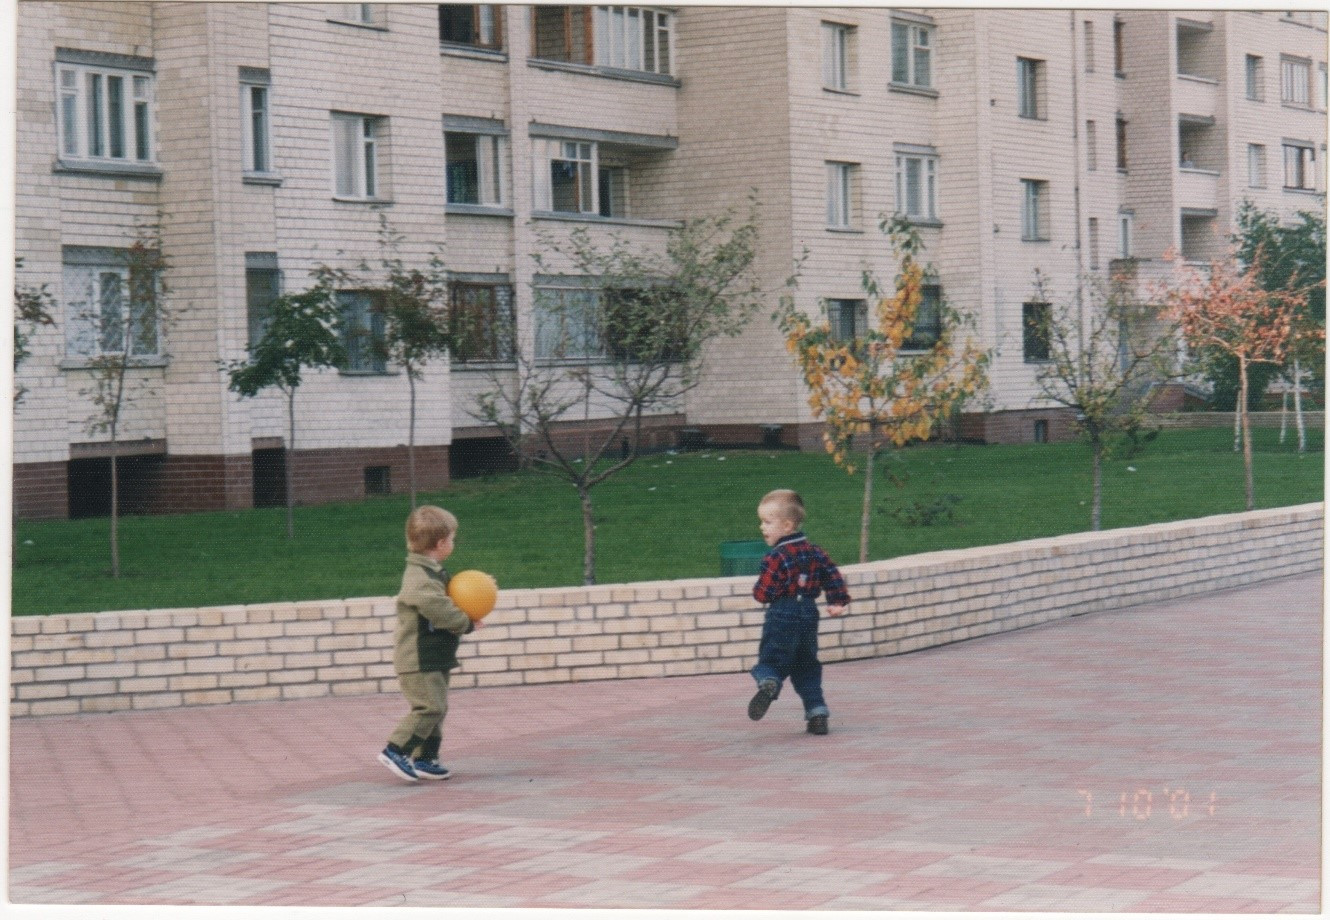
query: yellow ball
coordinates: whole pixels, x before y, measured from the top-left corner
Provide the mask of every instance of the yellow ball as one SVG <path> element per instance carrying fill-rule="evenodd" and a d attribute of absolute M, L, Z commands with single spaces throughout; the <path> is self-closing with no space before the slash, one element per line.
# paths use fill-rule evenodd
<path fill-rule="evenodd" d="M 497 599 L 497 584 L 495 579 L 488 574 L 477 570 L 466 570 L 453 575 L 449 580 L 447 590 L 450 597 L 471 619 L 478 620 L 490 613 L 494 607 Z"/>

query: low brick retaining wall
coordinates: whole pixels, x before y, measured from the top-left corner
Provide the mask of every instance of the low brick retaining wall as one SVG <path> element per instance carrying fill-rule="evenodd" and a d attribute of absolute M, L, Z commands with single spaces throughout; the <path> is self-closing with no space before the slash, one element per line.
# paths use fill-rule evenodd
<path fill-rule="evenodd" d="M 1151 421 L 1166 429 L 1232 428 L 1234 424 L 1234 412 L 1177 412 L 1151 416 Z M 1279 410 L 1251 411 L 1250 420 L 1252 427 L 1269 428 L 1279 428 L 1281 424 L 1281 414 Z M 1325 430 L 1325 413 L 1321 410 L 1303 412 L 1305 426 L 1310 429 Z M 1291 437 L 1296 438 L 1296 418 L 1291 409 L 1284 421 Z"/>
<path fill-rule="evenodd" d="M 827 662 L 898 654 L 1063 618 L 1322 570 L 1324 505 L 1317 504 L 921 555 L 843 568 L 854 602 L 850 616 L 822 621 L 822 659 Z M 35 716 L 375 693 L 398 690 L 391 663 L 394 602 L 390 597 L 348 600 L 13 618 L 11 625 L 11 715 Z M 751 598 L 751 576 L 503 592 L 485 627 L 464 640 L 455 688 L 739 672 L 754 661 L 763 613 Z"/>

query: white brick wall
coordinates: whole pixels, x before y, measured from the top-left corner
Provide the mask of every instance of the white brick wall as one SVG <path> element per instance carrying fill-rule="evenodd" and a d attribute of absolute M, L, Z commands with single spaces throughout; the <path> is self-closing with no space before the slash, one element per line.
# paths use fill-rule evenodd
<path fill-rule="evenodd" d="M 893 655 L 1101 610 L 1111 610 L 1323 569 L 1324 505 L 1317 504 L 978 548 L 938 552 L 843 568 L 854 601 L 849 617 L 824 620 L 820 638 L 824 662 Z M 22 717 L 398 691 L 391 661 L 395 606 L 392 597 L 277 604 L 12 618 L 10 715 Z M 454 688 L 745 671 L 754 660 L 764 612 L 751 598 L 752 577 L 503 591 L 484 628 L 463 639 Z"/>

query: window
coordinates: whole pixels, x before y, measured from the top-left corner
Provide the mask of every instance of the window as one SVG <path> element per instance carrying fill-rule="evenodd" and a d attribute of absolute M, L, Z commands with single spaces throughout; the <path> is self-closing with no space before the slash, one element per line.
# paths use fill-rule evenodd
<path fill-rule="evenodd" d="M 598 179 L 597 186 L 598 196 L 597 213 L 604 217 L 627 217 L 629 213 L 629 193 L 628 170 L 626 166 L 608 163 L 601 161 L 597 173 Z"/>
<path fill-rule="evenodd" d="M 1089 270 L 1096 270 L 1100 269 L 1100 227 L 1098 218 L 1090 217 L 1088 223 Z"/>
<path fill-rule="evenodd" d="M 1128 170 L 1127 141 L 1127 121 L 1120 116 L 1115 119 L 1115 152 L 1116 168 L 1120 171 Z"/>
<path fill-rule="evenodd" d="M 846 92 L 851 89 L 852 56 L 851 49 L 852 37 L 855 31 L 853 27 L 838 24 L 823 22 L 821 26 L 823 45 L 823 88 Z"/>
<path fill-rule="evenodd" d="M 1315 190 L 1316 186 L 1315 163 L 1315 150 L 1312 145 L 1285 141 L 1283 145 L 1284 167 L 1284 189 Z"/>
<path fill-rule="evenodd" d="M 1253 55 L 1245 55 L 1245 83 L 1246 99 L 1254 101 L 1264 101 L 1264 84 L 1263 61 L 1261 57 Z"/>
<path fill-rule="evenodd" d="M 901 347 L 905 350 L 925 350 L 936 345 L 941 336 L 943 319 L 942 312 L 943 299 L 941 286 L 934 283 L 924 283 L 921 287 L 921 300 L 917 311 L 913 328 L 908 338 L 904 340 Z"/>
<path fill-rule="evenodd" d="M 898 152 L 896 156 L 896 207 L 898 212 L 916 221 L 938 221 L 937 156 Z"/>
<path fill-rule="evenodd" d="M 561 286 L 536 287 L 534 316 L 535 324 L 535 349 L 537 359 L 563 359 L 594 358 L 603 357 L 602 345 L 596 328 L 597 298 L 595 290 L 583 287 Z"/>
<path fill-rule="evenodd" d="M 341 312 L 343 344 L 347 354 L 346 372 L 365 374 L 384 374 L 387 370 L 383 347 L 385 327 L 383 313 L 377 301 L 378 293 L 366 291 L 337 291 L 336 298 Z"/>
<path fill-rule="evenodd" d="M 1023 304 L 1022 317 L 1023 341 L 1023 354 L 1025 362 L 1032 363 L 1048 361 L 1050 357 L 1051 304 L 1044 302 L 1027 302 Z"/>
<path fill-rule="evenodd" d="M 246 270 L 246 299 L 248 326 L 248 345 L 251 349 L 261 340 L 270 321 L 272 304 L 280 296 L 281 280 L 276 253 L 264 252 L 249 252 L 245 254 Z"/>
<path fill-rule="evenodd" d="M 846 229 L 854 227 L 857 220 L 856 194 L 857 174 L 857 164 L 833 162 L 828 162 L 826 166 L 827 170 L 827 224 L 829 228 Z"/>
<path fill-rule="evenodd" d="M 1256 144 L 1247 144 L 1248 186 L 1254 188 L 1263 188 L 1266 184 L 1266 149 L 1264 145 Z"/>
<path fill-rule="evenodd" d="M 933 26 L 896 21 L 892 22 L 892 83 L 921 88 L 932 88 L 931 54 L 933 42 Z"/>
<path fill-rule="evenodd" d="M 376 4 L 368 3 L 344 3 L 339 5 L 342 9 L 339 21 L 354 23 L 362 25 L 379 25 L 379 14 Z"/>
<path fill-rule="evenodd" d="M 1327 110 L 1327 93 L 1330 92 L 1330 78 L 1328 78 L 1326 62 L 1318 65 L 1318 77 L 1316 85 L 1317 97 L 1317 108 L 1322 111 Z"/>
<path fill-rule="evenodd" d="M 1033 119 L 1046 119 L 1045 102 L 1045 61 L 1017 57 L 1018 94 L 1018 113 L 1021 117 Z"/>
<path fill-rule="evenodd" d="M 1085 63 L 1084 66 L 1085 72 L 1090 73 L 1095 72 L 1095 43 L 1094 22 L 1086 19 L 1083 23 L 1083 28 Z"/>
<path fill-rule="evenodd" d="M 662 74 L 672 74 L 673 16 L 668 12 L 646 8 L 610 6 L 597 6 L 594 15 L 595 63 L 600 66 Z"/>
<path fill-rule="evenodd" d="M 1048 182 L 1042 180 L 1022 179 L 1023 196 L 1022 209 L 1022 239 L 1028 241 L 1045 241 L 1049 238 L 1048 223 Z"/>
<path fill-rule="evenodd" d="M 365 467 L 363 471 L 364 475 L 364 490 L 366 495 L 384 495 L 391 494 L 391 487 L 390 466 L 383 465 Z"/>
<path fill-rule="evenodd" d="M 538 5 L 532 8 L 532 53 L 535 58 L 665 75 L 673 74 L 673 15 L 667 11 L 650 8 L 607 6 L 587 7 Z"/>
<path fill-rule="evenodd" d="M 59 62 L 57 66 L 58 128 L 60 153 L 62 157 L 111 162 L 147 164 L 154 162 L 152 136 L 154 112 L 153 75 L 149 72 Z"/>
<path fill-rule="evenodd" d="M 1124 37 L 1125 25 L 1124 21 L 1115 19 L 1113 26 L 1113 43 L 1114 69 L 1116 77 L 1125 77 L 1125 44 Z"/>
<path fill-rule="evenodd" d="M 70 355 L 91 357 L 129 353 L 131 357 L 157 356 L 159 352 L 158 324 L 155 303 L 158 292 L 157 278 L 142 280 L 131 277 L 127 250 L 74 247 L 64 247 L 62 283 L 66 323 L 67 350 Z"/>
<path fill-rule="evenodd" d="M 536 205 L 557 212 L 586 213 L 598 213 L 596 200 L 597 183 L 593 181 L 596 171 L 596 144 L 589 142 L 561 141 L 547 141 L 548 184 L 549 200 Z"/>
<path fill-rule="evenodd" d="M 1301 107 L 1311 107 L 1311 68 L 1309 60 L 1284 57 L 1281 61 L 1281 100 L 1284 104 Z"/>
<path fill-rule="evenodd" d="M 261 75 L 247 70 L 241 81 L 241 92 L 243 152 L 243 172 L 254 174 L 272 173 L 269 89 L 268 81 Z"/>
<path fill-rule="evenodd" d="M 369 116 L 338 113 L 332 114 L 334 193 L 337 197 L 356 199 L 373 199 L 379 196 L 379 166 L 378 143 L 383 119 Z"/>
<path fill-rule="evenodd" d="M 1119 213 L 1118 220 L 1118 256 L 1122 259 L 1129 259 L 1133 257 L 1133 213 Z"/>
<path fill-rule="evenodd" d="M 454 281 L 449 285 L 450 322 L 455 341 L 452 357 L 459 362 L 478 361 L 511 361 L 514 355 L 513 336 L 515 326 L 513 289 L 509 283 Z"/>
<path fill-rule="evenodd" d="M 1087 120 L 1086 125 L 1086 154 L 1087 160 L 1086 165 L 1087 171 L 1097 171 L 1097 131 L 1096 122 L 1092 120 Z"/>
<path fill-rule="evenodd" d="M 448 204 L 464 204 L 484 206 L 502 206 L 506 200 L 505 166 L 506 146 L 503 136 L 445 131 L 445 148 L 447 199 Z"/>
<path fill-rule="evenodd" d="M 861 299 L 829 299 L 825 301 L 831 337 L 836 342 L 851 342 L 865 335 L 868 330 L 867 319 L 867 302 Z"/>
<path fill-rule="evenodd" d="M 502 7 L 495 5 L 476 5 L 442 4 L 438 6 L 440 42 L 496 50 L 502 48 Z"/>

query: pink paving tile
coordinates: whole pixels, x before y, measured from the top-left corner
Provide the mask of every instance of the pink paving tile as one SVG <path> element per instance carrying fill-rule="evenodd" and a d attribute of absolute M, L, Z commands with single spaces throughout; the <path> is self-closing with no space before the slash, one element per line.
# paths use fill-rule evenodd
<path fill-rule="evenodd" d="M 1006 865 L 1055 864 L 1039 881 L 1046 896 L 1154 903 L 1159 910 L 1282 908 L 1267 892 L 1288 892 L 1283 908 L 1308 904 L 1319 889 L 1320 647 L 1305 640 L 1320 631 L 1320 579 L 1299 578 L 1234 592 L 1103 614 L 904 656 L 827 666 L 838 712 L 828 739 L 808 739 L 797 719 L 752 725 L 743 713 L 744 675 L 459 691 L 449 719 L 449 760 L 457 779 L 428 790 L 393 784 L 372 757 L 402 707 L 394 695 L 12 722 L 11 892 L 17 902 L 43 891 L 129 903 L 129 892 L 227 892 L 227 881 L 276 886 L 241 897 L 246 903 L 346 906 L 389 903 L 377 885 L 327 885 L 327 879 L 380 868 L 424 881 L 439 852 L 461 875 L 438 887 L 396 892 L 411 906 L 604 906 L 641 885 L 677 901 L 646 906 L 723 909 L 973 909 L 1015 894 L 1016 879 L 955 872 L 964 853 Z M 1180 784 L 1220 788 L 1219 814 L 1137 822 L 1108 806 L 1120 790 Z M 31 768 L 49 761 L 73 732 L 105 763 L 105 781 L 94 788 L 59 772 L 40 784 Z M 814 888 L 828 879 L 887 875 L 876 894 L 735 888 L 783 864 Z M 319 739 L 325 754 L 292 781 L 289 762 L 265 756 L 296 731 Z M 178 873 L 112 865 L 171 852 L 191 851 L 209 877 L 192 883 Z M 604 854 L 605 877 L 511 869 L 566 855 L 585 872 L 587 854 Z M 430 846 L 387 853 L 383 848 L 407 827 L 420 827 Z M 287 854 L 327 844 L 358 858 L 290 860 Z M 80 854 L 54 883 L 20 871 L 66 860 Z M 1197 871 L 1234 887 L 1187 893 Z M 1099 807 L 1087 818 L 1076 789 L 1094 789 Z M 783 854 L 769 863 L 742 858 L 766 848 Z M 1087 859 L 1117 861 L 1077 875 Z M 1180 853 L 1197 868 L 1160 862 Z M 182 750 L 194 768 L 175 770 Z M 105 853 L 81 845 L 91 834 Z M 1244 891 L 1243 876 L 1264 886 Z"/>

